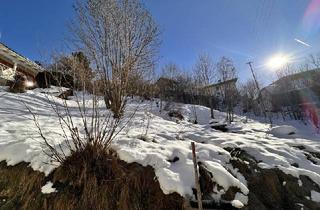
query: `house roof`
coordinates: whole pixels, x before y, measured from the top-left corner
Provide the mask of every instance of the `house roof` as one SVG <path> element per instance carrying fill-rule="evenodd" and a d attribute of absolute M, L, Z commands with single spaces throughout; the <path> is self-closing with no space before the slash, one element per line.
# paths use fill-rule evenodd
<path fill-rule="evenodd" d="M 283 81 L 293 81 L 299 79 L 309 78 L 313 78 L 315 75 L 319 75 L 320 77 L 320 69 L 311 69 L 313 70 L 304 71 L 296 73 L 282 77 L 275 81 L 269 85 L 261 89 L 262 93 L 264 91 L 271 93 L 276 90 L 277 87 L 279 83 L 280 83 Z"/>
<path fill-rule="evenodd" d="M 306 78 L 310 77 L 309 78 L 317 74 L 320 75 L 320 69 L 311 69 L 313 70 L 309 70 L 296 73 L 282 77 L 273 83 L 275 83 L 275 84 L 281 81 L 286 80 L 294 80 L 302 78 Z"/>
<path fill-rule="evenodd" d="M 1 55 L 4 57 L 8 60 L 12 61 L 13 60 L 19 65 L 23 67 L 24 67 L 25 70 L 29 72 L 26 73 L 29 73 L 33 75 L 36 75 L 38 72 L 43 71 L 43 68 L 34 62 L 23 56 L 10 48 L 4 44 L 0 42 L 0 57 Z"/>
<path fill-rule="evenodd" d="M 213 84 L 202 87 L 204 88 L 208 88 L 222 86 L 225 84 L 232 83 L 236 83 L 238 79 L 239 78 L 235 78 L 228 80 L 221 82 L 220 82 Z"/>
<path fill-rule="evenodd" d="M 160 77 L 157 81 L 156 84 L 159 85 L 159 84 L 163 84 L 170 85 L 168 84 L 173 85 L 177 85 L 177 81 L 176 81 L 173 79 L 168 78 L 164 77 Z"/>

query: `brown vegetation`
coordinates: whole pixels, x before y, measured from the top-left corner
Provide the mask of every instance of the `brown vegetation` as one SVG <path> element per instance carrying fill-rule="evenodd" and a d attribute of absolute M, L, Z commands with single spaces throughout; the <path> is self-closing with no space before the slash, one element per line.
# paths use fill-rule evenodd
<path fill-rule="evenodd" d="M 115 209 L 128 210 L 144 209 L 146 210 L 185 209 L 184 204 L 184 198 L 175 193 L 167 195 L 163 193 L 157 180 L 152 167 L 144 167 L 136 163 L 129 164 L 120 160 L 113 154 L 108 154 L 103 151 L 97 152 L 95 147 L 87 147 L 84 151 L 76 153 L 71 156 L 58 168 L 47 177 L 41 173 L 33 171 L 25 162 L 12 167 L 7 167 L 4 161 L 0 165 L 0 209 L 93 209 L 95 210 L 104 209 L 117 210 Z M 40 192 L 42 186 L 49 180 L 53 182 L 57 192 L 45 195 Z"/>
<path fill-rule="evenodd" d="M 127 100 L 126 98 L 130 91 L 128 91 L 131 76 L 136 74 L 140 75 L 154 67 L 154 57 L 157 50 L 159 42 L 158 38 L 159 32 L 157 25 L 148 11 L 146 10 L 141 2 L 137 0 L 120 0 L 116 1 L 112 0 L 105 1 L 97 0 L 93 0 L 85 2 L 78 1 L 75 6 L 76 14 L 76 18 L 71 27 L 74 36 L 75 44 L 82 48 L 90 60 L 91 60 L 98 78 L 103 84 L 103 91 L 106 107 L 111 109 L 115 118 L 121 118 L 123 114 Z"/>

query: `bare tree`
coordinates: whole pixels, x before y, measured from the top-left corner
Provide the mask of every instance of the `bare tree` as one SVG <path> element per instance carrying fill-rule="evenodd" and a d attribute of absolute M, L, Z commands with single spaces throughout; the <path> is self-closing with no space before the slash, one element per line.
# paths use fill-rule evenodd
<path fill-rule="evenodd" d="M 305 62 L 304 62 L 298 66 L 298 71 L 301 72 L 307 71 L 310 70 L 310 61 L 309 63 L 308 59 L 306 59 Z"/>
<path fill-rule="evenodd" d="M 320 53 L 316 55 L 312 54 L 309 56 L 310 63 L 316 68 L 320 68 Z"/>
<path fill-rule="evenodd" d="M 104 95 L 106 107 L 111 109 L 114 113 L 114 117 L 118 118 L 122 116 L 126 103 L 129 75 L 134 71 L 140 71 L 152 67 L 154 62 L 159 43 L 159 31 L 157 26 L 152 17 L 139 0 L 88 0 L 84 2 L 78 1 L 75 6 L 76 14 L 76 19 L 70 27 L 73 33 L 76 43 L 91 59 L 104 85 Z"/>
<path fill-rule="evenodd" d="M 177 79 L 180 74 L 181 76 L 181 71 L 179 67 L 175 63 L 171 63 L 173 62 L 165 64 L 162 68 L 162 72 L 156 84 L 157 88 L 158 95 L 160 99 L 160 110 L 159 110 L 161 113 L 163 106 L 163 101 L 166 100 L 167 104 L 171 103 L 175 100 L 177 100 Z"/>
<path fill-rule="evenodd" d="M 236 70 L 232 61 L 232 60 L 229 59 L 225 57 L 222 57 L 220 61 L 217 64 L 217 70 L 219 81 L 222 83 L 224 83 L 222 87 L 222 94 L 223 102 L 226 107 L 227 115 L 227 119 L 229 122 L 233 121 L 234 107 L 236 105 L 237 99 L 237 91 L 236 87 L 233 83 L 229 83 L 228 81 L 236 78 Z"/>
<path fill-rule="evenodd" d="M 214 118 L 214 114 L 213 109 L 214 109 L 213 104 L 213 93 L 210 88 L 208 88 L 209 85 L 213 83 L 216 75 L 216 70 L 215 65 L 212 60 L 210 56 L 207 54 L 200 54 L 198 58 L 198 60 L 194 68 L 194 73 L 195 81 L 198 87 L 202 87 L 200 88 L 204 93 L 204 94 L 208 99 L 211 112 L 211 118 Z"/>
<path fill-rule="evenodd" d="M 245 82 L 245 83 L 240 86 L 240 94 L 242 97 L 242 107 L 245 112 L 249 111 L 253 108 L 254 102 L 255 99 L 258 94 L 255 82 L 253 79 L 250 79 Z"/>
<path fill-rule="evenodd" d="M 208 85 L 213 83 L 215 79 L 216 75 L 216 69 L 211 57 L 207 54 L 201 54 L 198 56 L 198 60 L 194 68 L 195 78 L 198 84 L 203 85 Z"/>
<path fill-rule="evenodd" d="M 181 73 L 181 71 L 177 64 L 170 62 L 172 63 L 168 63 L 163 66 L 162 71 L 162 77 L 163 77 L 173 80 L 178 77 Z"/>

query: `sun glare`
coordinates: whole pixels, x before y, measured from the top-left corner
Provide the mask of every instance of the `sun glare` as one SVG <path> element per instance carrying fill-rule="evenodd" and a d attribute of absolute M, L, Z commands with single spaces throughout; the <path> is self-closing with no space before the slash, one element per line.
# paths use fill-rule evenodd
<path fill-rule="evenodd" d="M 30 81 L 26 81 L 25 84 L 26 87 L 30 88 L 34 86 L 34 82 Z"/>
<path fill-rule="evenodd" d="M 268 60 L 267 65 L 270 69 L 275 70 L 279 70 L 277 69 L 281 68 L 289 62 L 289 56 L 282 54 L 278 54 L 274 55 Z"/>

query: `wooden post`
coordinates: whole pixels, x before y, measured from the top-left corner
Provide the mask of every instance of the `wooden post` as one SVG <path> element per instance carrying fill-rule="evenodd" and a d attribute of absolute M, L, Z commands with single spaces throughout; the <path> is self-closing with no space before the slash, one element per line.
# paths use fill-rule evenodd
<path fill-rule="evenodd" d="M 197 159 L 195 151 L 195 143 L 193 142 L 191 142 L 192 153 L 193 159 L 194 168 L 195 176 L 195 182 L 197 193 L 198 204 L 198 208 L 199 210 L 203 210 L 202 203 L 201 189 L 200 188 L 199 179 L 198 168 Z"/>

